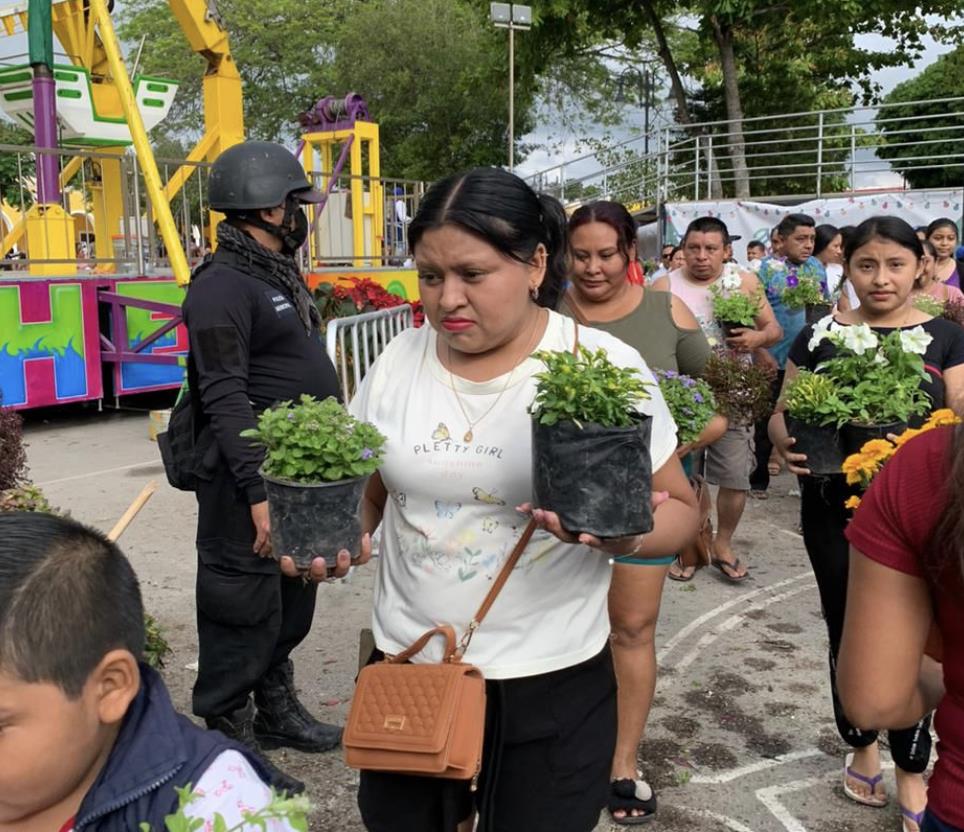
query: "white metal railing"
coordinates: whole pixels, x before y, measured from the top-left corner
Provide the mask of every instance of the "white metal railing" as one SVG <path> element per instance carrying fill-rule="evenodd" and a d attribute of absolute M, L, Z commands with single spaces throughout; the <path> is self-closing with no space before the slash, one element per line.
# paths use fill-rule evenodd
<path fill-rule="evenodd" d="M 945 98 L 745 118 L 742 123 L 748 182 L 752 197 L 813 196 L 878 187 L 940 187 L 956 184 L 964 177 L 964 97 Z M 685 125 L 663 126 L 612 145 L 600 151 L 563 162 L 526 177 L 530 184 L 567 202 L 608 199 L 659 206 L 661 202 L 733 197 L 736 181 L 731 154 L 736 145 L 730 121 L 715 121 Z M 915 174 L 938 173 L 949 180 L 942 183 L 914 184 Z"/>
<path fill-rule="evenodd" d="M 332 319 L 326 323 L 326 350 L 336 368 L 341 386 L 343 399 L 347 403 L 358 388 L 362 379 L 377 358 L 393 338 L 414 324 L 412 305 L 406 303 L 399 306 L 349 317 Z"/>

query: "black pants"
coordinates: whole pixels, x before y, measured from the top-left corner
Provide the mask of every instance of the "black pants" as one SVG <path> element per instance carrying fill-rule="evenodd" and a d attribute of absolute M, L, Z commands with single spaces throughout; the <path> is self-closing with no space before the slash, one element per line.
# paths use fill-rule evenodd
<path fill-rule="evenodd" d="M 616 688 L 611 655 L 608 645 L 599 655 L 575 667 L 527 678 L 487 681 L 485 741 L 478 793 L 470 793 L 468 782 L 362 771 L 358 801 L 363 820 L 369 832 L 454 832 L 458 823 L 479 811 L 479 832 L 589 832 L 594 829 L 608 798 L 610 770 L 616 735 Z"/>
<path fill-rule="evenodd" d="M 756 464 L 750 476 L 750 486 L 753 491 L 766 491 L 770 483 L 770 476 L 768 466 L 770 457 L 773 447 L 768 435 L 769 415 L 762 420 L 757 422 L 754 427 L 755 458 Z M 771 403 L 774 408 L 781 390 L 785 373 L 781 369 L 771 385 Z"/>
<path fill-rule="evenodd" d="M 877 739 L 877 731 L 862 731 L 851 724 L 844 713 L 838 694 L 836 678 L 836 664 L 843 632 L 849 565 L 849 545 L 844 535 L 850 512 L 843 506 L 851 492 L 843 476 L 819 477 L 802 477 L 802 521 L 804 541 L 817 582 L 825 620 L 828 627 L 830 675 L 834 714 L 838 731 L 843 740 L 854 748 L 865 748 Z M 894 762 L 902 770 L 913 773 L 922 773 L 928 765 L 931 750 L 930 721 L 929 715 L 915 725 L 905 729 L 888 731 L 888 737 Z"/>
<path fill-rule="evenodd" d="M 229 471 L 222 467 L 215 472 L 213 480 L 200 483 L 197 491 L 198 509 L 196 607 L 199 648 L 199 670 L 193 693 L 193 711 L 197 716 L 210 718 L 242 708 L 268 669 L 287 660 L 290 653 L 308 634 L 313 619 L 317 585 L 281 575 L 276 560 L 259 558 L 252 549 L 255 535 L 249 507 Z"/>

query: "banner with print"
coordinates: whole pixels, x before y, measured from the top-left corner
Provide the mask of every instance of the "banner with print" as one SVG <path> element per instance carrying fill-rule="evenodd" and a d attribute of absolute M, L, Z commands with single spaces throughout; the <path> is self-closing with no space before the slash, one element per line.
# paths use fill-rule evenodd
<path fill-rule="evenodd" d="M 731 235 L 739 235 L 740 239 L 734 245 L 734 257 L 741 262 L 746 262 L 746 244 L 755 239 L 768 244 L 771 229 L 788 213 L 803 213 L 812 216 L 817 224 L 830 224 L 836 226 L 856 225 L 871 216 L 883 214 L 899 216 L 915 227 L 925 225 L 940 217 L 950 217 L 961 231 L 964 192 L 960 189 L 881 192 L 866 195 L 834 196 L 809 200 L 793 206 L 751 201 L 703 201 L 666 204 L 663 240 L 668 244 L 678 244 L 689 223 L 698 217 L 709 216 L 723 220 Z"/>

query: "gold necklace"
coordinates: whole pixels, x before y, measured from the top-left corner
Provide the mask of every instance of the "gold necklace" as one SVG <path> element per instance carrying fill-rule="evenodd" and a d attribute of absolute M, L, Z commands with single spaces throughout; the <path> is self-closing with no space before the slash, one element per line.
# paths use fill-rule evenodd
<path fill-rule="evenodd" d="M 492 405 L 479 417 L 474 421 L 470 419 L 455 385 L 454 375 L 451 368 L 453 364 L 451 346 L 448 344 L 448 371 L 450 386 L 460 410 L 468 426 L 463 438 L 464 443 L 470 443 L 474 439 L 474 428 L 493 411 L 510 385 L 515 370 L 525 359 L 531 349 L 531 342 L 541 314 L 537 312 L 532 329 L 526 341 L 524 350 L 519 359 L 512 367 L 507 376 L 506 381 Z"/>

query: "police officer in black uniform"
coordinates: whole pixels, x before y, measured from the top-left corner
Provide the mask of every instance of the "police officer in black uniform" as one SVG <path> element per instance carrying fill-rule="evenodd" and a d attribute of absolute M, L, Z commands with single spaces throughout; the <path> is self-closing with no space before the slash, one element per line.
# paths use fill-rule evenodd
<path fill-rule="evenodd" d="M 209 725 L 257 749 L 289 747 L 313 753 L 334 749 L 340 742 L 341 728 L 317 721 L 296 697 L 290 653 L 308 635 L 313 617 L 318 580 L 343 575 L 349 567 L 349 553 L 340 553 L 337 569 L 327 575 L 323 559 L 316 560 L 307 575 L 299 575 L 290 558 L 272 559 L 269 515 L 260 468 L 264 451 L 239 435 L 256 424 L 257 414 L 277 402 L 309 394 L 321 399 L 340 395 L 336 373 L 319 336 L 320 317 L 294 259 L 307 237 L 308 225 L 301 204 L 321 201 L 294 155 L 278 144 L 249 141 L 226 150 L 212 166 L 209 182 L 209 205 L 227 216 L 218 228 L 218 248 L 195 273 L 182 310 L 190 338 L 189 385 L 195 400 L 199 448 L 207 443 L 206 462 L 197 490 L 198 507 L 196 608 L 199 645 L 199 672 L 193 692 L 193 711 Z M 278 771 L 274 784 L 291 792 L 304 790 L 300 782 Z"/>

